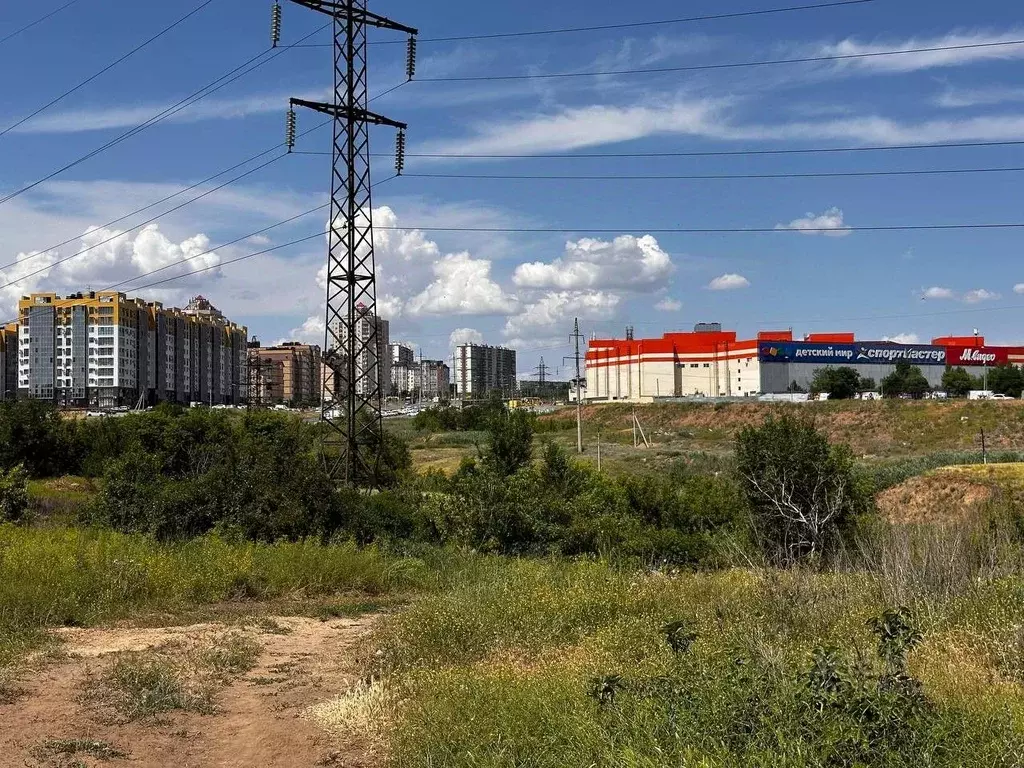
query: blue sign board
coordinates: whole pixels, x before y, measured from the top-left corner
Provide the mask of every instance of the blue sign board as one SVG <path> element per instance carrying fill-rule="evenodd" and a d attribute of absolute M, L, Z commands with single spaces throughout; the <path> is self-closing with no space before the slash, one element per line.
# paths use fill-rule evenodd
<path fill-rule="evenodd" d="M 759 358 L 761 362 L 796 363 L 816 363 L 824 365 L 846 365 L 869 364 L 892 365 L 901 362 L 917 365 L 946 365 L 946 351 L 944 347 L 925 345 L 905 345 L 880 342 L 868 343 L 823 343 L 782 341 L 784 342 L 759 342 Z"/>

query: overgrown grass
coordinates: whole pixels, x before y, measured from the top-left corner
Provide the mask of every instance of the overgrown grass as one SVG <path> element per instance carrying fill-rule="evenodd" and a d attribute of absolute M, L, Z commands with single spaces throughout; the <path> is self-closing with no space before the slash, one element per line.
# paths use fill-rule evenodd
<path fill-rule="evenodd" d="M 174 710 L 181 710 L 206 714 L 213 713 L 213 688 L 205 681 L 190 678 L 189 672 L 178 662 L 171 657 L 150 651 L 124 653 L 112 664 L 94 690 L 94 700 L 108 705 L 127 720 L 143 719 Z"/>
<path fill-rule="evenodd" d="M 327 545 L 316 542 L 267 544 L 233 543 L 212 536 L 178 544 L 162 544 L 145 537 L 98 530 L 63 528 L 34 529 L 0 525 L 0 668 L 42 641 L 41 628 L 56 626 L 86 626 L 143 612 L 178 611 L 225 600 L 264 599 L 287 595 L 317 596 L 349 592 L 381 596 L 413 590 L 434 578 L 419 558 L 391 556 L 373 548 L 359 549 L 349 544 Z"/>
<path fill-rule="evenodd" d="M 1024 620 L 1024 579 L 1019 568 L 981 570 L 967 557 L 960 567 L 974 575 L 935 589 L 931 581 L 949 577 L 938 550 L 926 556 L 919 551 L 941 543 L 927 538 L 903 567 L 900 597 L 906 600 L 914 628 L 922 633 L 904 669 L 883 654 L 869 622 L 895 606 L 886 583 L 906 549 L 897 545 L 906 531 L 876 532 L 897 542 L 869 544 L 878 551 L 838 572 L 736 570 L 705 573 L 626 572 L 598 562 L 532 561 L 480 558 L 448 590 L 428 595 L 405 612 L 388 619 L 375 641 L 382 681 L 401 703 L 390 739 L 391 761 L 395 766 L 636 766 L 977 766 L 1016 765 L 1024 751 L 1024 689 L 1017 660 Z M 671 646 L 666 629 L 693 640 Z"/>
<path fill-rule="evenodd" d="M 261 651 L 260 644 L 245 634 L 233 632 L 213 637 L 194 646 L 172 644 L 152 650 L 120 653 L 100 677 L 89 685 L 87 694 L 90 699 L 113 710 L 127 720 L 145 719 L 174 710 L 211 714 L 216 710 L 215 697 L 218 689 L 235 677 L 249 671 L 255 666 Z"/>

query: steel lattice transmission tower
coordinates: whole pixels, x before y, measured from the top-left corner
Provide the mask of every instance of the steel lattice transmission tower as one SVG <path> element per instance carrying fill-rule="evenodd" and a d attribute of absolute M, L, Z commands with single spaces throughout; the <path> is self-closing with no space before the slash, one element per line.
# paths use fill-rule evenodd
<path fill-rule="evenodd" d="M 384 125 L 399 129 L 395 171 L 402 173 L 406 125 L 367 110 L 367 30 L 370 26 L 410 34 L 407 74 L 412 79 L 415 63 L 415 36 L 418 31 L 366 10 L 366 0 L 291 0 L 296 3 L 334 18 L 334 96 L 332 104 L 294 99 L 290 103 L 333 116 L 333 162 L 330 209 L 324 359 L 325 376 L 321 412 L 324 435 L 323 451 L 331 476 L 350 485 L 377 483 L 383 435 L 381 400 L 388 382 L 381 382 L 381 358 L 389 352 L 381 347 L 378 331 L 372 217 L 369 126 Z M 289 111 L 288 148 L 294 143 L 295 127 L 294 111 Z"/>

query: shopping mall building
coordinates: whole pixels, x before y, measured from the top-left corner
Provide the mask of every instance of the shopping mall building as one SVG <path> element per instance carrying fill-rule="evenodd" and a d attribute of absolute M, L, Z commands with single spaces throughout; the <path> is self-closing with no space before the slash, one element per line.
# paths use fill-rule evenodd
<path fill-rule="evenodd" d="M 1024 365 L 1024 347 L 989 346 L 981 336 L 935 338 L 930 344 L 902 344 L 884 341 L 858 341 L 852 333 L 818 333 L 795 340 L 791 331 L 764 331 L 752 339 L 740 340 L 735 332 L 722 330 L 718 324 L 701 324 L 692 332 L 667 333 L 657 339 L 591 339 L 586 356 L 587 401 L 647 401 L 658 398 L 695 396 L 738 397 L 787 392 L 793 385 L 808 389 L 816 369 L 843 366 L 854 368 L 862 377 L 880 381 L 902 361 L 920 368 L 932 387 L 939 387 L 946 366 L 962 366 L 973 375 L 982 376 L 986 368 L 1006 363 Z"/>

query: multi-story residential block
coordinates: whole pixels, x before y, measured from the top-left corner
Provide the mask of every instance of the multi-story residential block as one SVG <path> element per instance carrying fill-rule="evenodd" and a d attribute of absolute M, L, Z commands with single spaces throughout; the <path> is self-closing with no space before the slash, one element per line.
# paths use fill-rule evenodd
<path fill-rule="evenodd" d="M 444 361 L 436 360 L 422 360 L 419 366 L 418 389 L 421 400 L 448 400 L 450 396 L 451 372 L 449 367 Z"/>
<path fill-rule="evenodd" d="M 486 397 L 491 391 L 498 391 L 510 397 L 517 389 L 516 370 L 516 351 L 511 349 L 478 344 L 464 344 L 457 347 L 455 353 L 455 379 L 457 395 L 467 398 Z"/>
<path fill-rule="evenodd" d="M 149 405 L 159 402 L 226 404 L 245 400 L 246 329 L 228 321 L 204 297 L 197 297 L 184 309 L 166 309 L 159 303 L 150 303 L 113 291 L 77 293 L 63 299 L 52 293 L 35 293 L 20 300 L 17 383 L 19 396 L 54 401 L 65 406 L 96 406 L 103 407 Z"/>
<path fill-rule="evenodd" d="M 389 344 L 391 365 L 390 378 L 390 393 L 401 396 L 411 394 L 416 388 L 415 363 L 415 352 L 411 345 L 401 342 L 394 342 Z"/>
<path fill-rule="evenodd" d="M 18 327 L 16 323 L 12 323 L 0 328 L 0 399 L 14 399 L 17 393 L 19 348 L 18 341 Z"/>
<path fill-rule="evenodd" d="M 355 332 L 361 343 L 354 365 L 355 371 L 355 389 L 360 396 L 384 398 L 391 388 L 391 356 L 389 332 L 389 322 L 372 314 L 363 304 L 356 306 Z M 326 400 L 331 401 L 343 398 L 347 387 L 347 365 L 344 357 L 333 350 L 325 350 L 324 384 Z M 343 326 L 335 330 L 343 343 L 347 343 L 347 328 Z"/>
<path fill-rule="evenodd" d="M 320 402 L 321 362 L 320 346 L 302 344 L 298 342 L 288 342 L 272 347 L 262 347 L 255 341 L 249 345 L 249 383 L 252 402 L 264 405 L 282 403 L 300 405 L 311 405 Z"/>

